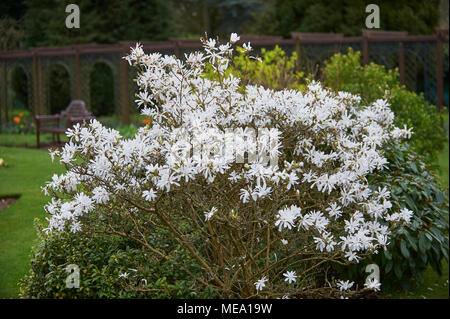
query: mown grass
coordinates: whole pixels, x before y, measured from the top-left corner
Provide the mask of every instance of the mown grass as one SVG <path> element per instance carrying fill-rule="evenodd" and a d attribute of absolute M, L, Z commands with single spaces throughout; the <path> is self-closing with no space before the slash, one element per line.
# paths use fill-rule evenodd
<path fill-rule="evenodd" d="M 36 147 L 37 143 L 36 139 L 36 135 L 32 134 L 6 134 L 2 133 L 0 136 L 0 146 L 28 147 L 29 148 Z M 45 133 L 40 135 L 40 143 L 44 144 L 52 142 L 52 134 Z M 61 133 L 60 138 L 61 142 L 68 141 L 67 137 Z M 56 141 L 56 136 L 55 139 Z"/>
<path fill-rule="evenodd" d="M 52 163 L 48 154 L 45 150 L 38 150 L 0 146 L 0 156 L 9 167 L 0 167 L 0 196 L 20 194 L 20 198 L 6 209 L 0 211 L 0 298 L 14 298 L 18 296 L 18 288 L 17 283 L 28 271 L 32 244 L 36 237 L 33 221 L 36 217 L 43 218 L 45 215 L 43 207 L 48 200 L 41 191 L 40 187 L 48 181 L 54 173 L 61 173 L 64 169 L 62 165 L 56 163 Z"/>

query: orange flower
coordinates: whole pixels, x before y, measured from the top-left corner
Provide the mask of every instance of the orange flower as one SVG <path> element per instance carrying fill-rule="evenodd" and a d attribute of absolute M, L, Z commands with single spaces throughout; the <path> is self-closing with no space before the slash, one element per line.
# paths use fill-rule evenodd
<path fill-rule="evenodd" d="M 142 123 L 145 124 L 151 124 L 152 122 L 152 120 L 150 119 L 146 119 L 142 120 Z"/>
<path fill-rule="evenodd" d="M 24 114 L 21 112 L 19 114 L 20 119 L 22 117 L 23 117 Z"/>
<path fill-rule="evenodd" d="M 15 123 L 19 124 L 21 120 L 21 118 L 19 117 L 14 117 L 13 120 Z"/>

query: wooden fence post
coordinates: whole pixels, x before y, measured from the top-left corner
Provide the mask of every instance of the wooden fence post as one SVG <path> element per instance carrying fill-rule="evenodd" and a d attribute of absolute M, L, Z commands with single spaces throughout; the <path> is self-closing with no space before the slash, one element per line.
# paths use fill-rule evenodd
<path fill-rule="evenodd" d="M 175 56 L 179 59 L 181 55 L 180 43 L 181 42 L 177 39 L 174 40 L 175 44 Z"/>
<path fill-rule="evenodd" d="M 297 57 L 296 64 L 297 71 L 300 71 L 301 69 L 301 45 L 300 40 L 297 36 L 296 39 L 296 45 L 295 49 Z"/>
<path fill-rule="evenodd" d="M 82 99 L 82 87 L 81 70 L 80 51 L 78 47 L 75 47 L 75 51 L 76 67 L 76 71 L 77 89 L 77 99 Z"/>
<path fill-rule="evenodd" d="M 444 86 L 443 81 L 444 76 L 443 71 L 443 42 L 442 35 L 439 29 L 435 31 L 437 31 L 437 86 L 437 105 L 439 112 L 442 112 L 443 106 L 444 91 L 443 93 Z"/>
<path fill-rule="evenodd" d="M 36 51 L 33 51 L 33 103 L 34 115 L 39 115 L 40 113 L 40 107 L 39 82 L 39 72 L 38 59 Z"/>
<path fill-rule="evenodd" d="M 399 61 L 398 59 L 399 67 L 399 76 L 400 84 L 404 85 L 405 83 L 405 61 L 404 46 L 403 42 L 399 42 Z"/>
<path fill-rule="evenodd" d="M 369 63 L 369 44 L 368 37 L 367 35 L 363 33 L 363 37 L 362 44 L 363 65 L 368 65 Z"/>
<path fill-rule="evenodd" d="M 129 96 L 129 74 L 128 63 L 125 59 L 121 59 L 121 80 L 122 112 L 122 120 L 124 124 L 128 125 L 130 122 Z M 121 43 L 122 48 L 121 52 L 125 55 L 128 54 L 128 48 L 127 43 Z"/>

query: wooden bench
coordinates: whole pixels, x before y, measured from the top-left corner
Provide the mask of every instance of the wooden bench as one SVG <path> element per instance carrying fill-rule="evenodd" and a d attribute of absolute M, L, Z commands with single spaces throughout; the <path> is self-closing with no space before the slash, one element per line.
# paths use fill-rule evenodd
<path fill-rule="evenodd" d="M 72 128 L 75 124 L 90 120 L 95 118 L 91 113 L 87 111 L 84 101 L 80 100 L 73 100 L 66 109 L 59 114 L 53 115 L 36 115 L 35 118 L 36 124 L 36 128 L 37 148 L 41 147 L 40 146 L 40 133 L 52 133 L 52 142 L 56 141 L 55 140 L 55 136 L 56 134 L 58 143 L 60 143 L 60 134 L 64 134 L 68 128 Z"/>

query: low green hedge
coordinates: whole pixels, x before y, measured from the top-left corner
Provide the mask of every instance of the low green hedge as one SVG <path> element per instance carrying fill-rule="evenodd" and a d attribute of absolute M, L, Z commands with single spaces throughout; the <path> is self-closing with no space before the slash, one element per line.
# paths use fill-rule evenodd
<path fill-rule="evenodd" d="M 190 289 L 196 279 L 195 273 L 201 270 L 187 253 L 179 247 L 171 247 L 170 261 L 159 259 L 145 251 L 140 245 L 129 239 L 113 235 L 63 232 L 51 234 L 46 234 L 43 230 L 43 223 L 36 221 L 39 238 L 37 243 L 34 247 L 30 273 L 19 282 L 20 290 L 20 296 L 24 298 L 211 298 L 215 296 L 213 290 L 207 287 L 202 291 L 194 291 Z M 80 271 L 80 288 L 66 288 L 66 279 L 69 274 L 65 268 L 72 263 L 78 266 Z M 154 240 L 159 242 L 154 246 L 165 245 L 164 240 L 158 240 L 156 235 Z M 183 268 L 188 269 L 193 275 L 187 275 Z"/>

